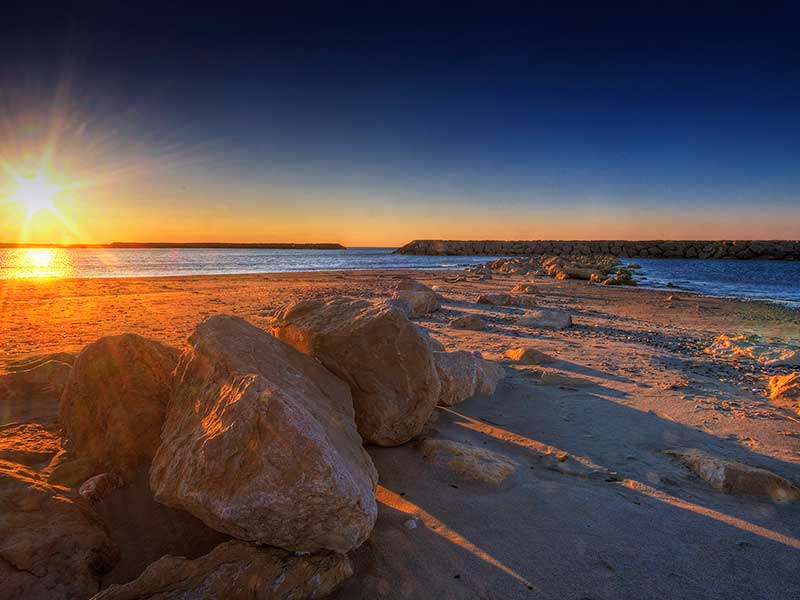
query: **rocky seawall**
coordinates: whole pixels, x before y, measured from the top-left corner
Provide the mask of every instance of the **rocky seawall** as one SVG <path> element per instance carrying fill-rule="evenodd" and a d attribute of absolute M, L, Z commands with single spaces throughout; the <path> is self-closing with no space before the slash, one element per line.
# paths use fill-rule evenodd
<path fill-rule="evenodd" d="M 414 240 L 394 252 L 398 254 L 427 255 L 477 255 L 498 256 L 521 255 L 579 255 L 602 254 L 632 258 L 679 258 L 800 260 L 800 241 L 725 240 L 713 241 L 682 240 L 678 241 L 626 241 L 622 240 L 558 241 L 544 240 L 520 241 L 474 240 L 470 241 L 448 240 Z"/>

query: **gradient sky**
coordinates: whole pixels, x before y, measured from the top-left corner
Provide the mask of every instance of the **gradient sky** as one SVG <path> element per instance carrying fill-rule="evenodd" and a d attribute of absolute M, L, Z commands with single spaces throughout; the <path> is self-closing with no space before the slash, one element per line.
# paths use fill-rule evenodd
<path fill-rule="evenodd" d="M 25 207 L 13 201 L 14 181 L 0 170 L 0 241 L 63 242 L 160 241 L 332 241 L 350 245 L 398 245 L 415 238 L 571 239 L 576 238 L 800 238 L 800 13 L 788 3 L 641 3 L 539 3 L 427 4 L 390 9 L 374 3 L 342 10 L 335 3 L 303 5 L 303 11 L 263 6 L 238 10 L 223 2 L 206 9 L 200 3 L 118 4 L 10 2 L 0 10 L 0 158 L 20 172 L 33 174 L 48 148 L 47 175 L 55 183 L 73 186 L 54 199 L 60 216 L 42 210 L 27 220 Z"/>

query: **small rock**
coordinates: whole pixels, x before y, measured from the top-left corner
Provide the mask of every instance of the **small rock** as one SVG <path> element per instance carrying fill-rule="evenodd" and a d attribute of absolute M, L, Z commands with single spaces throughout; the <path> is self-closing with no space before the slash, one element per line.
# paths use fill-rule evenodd
<path fill-rule="evenodd" d="M 498 485 L 510 476 L 517 468 L 517 463 L 504 455 L 483 448 L 479 448 L 465 443 L 460 443 L 448 440 L 427 438 L 419 444 L 418 449 L 426 456 L 431 458 L 434 463 L 447 468 L 467 479 L 475 480 Z"/>
<path fill-rule="evenodd" d="M 521 326 L 548 329 L 562 330 L 572 326 L 572 319 L 570 314 L 563 311 L 542 309 L 542 310 L 531 311 L 518 319 L 517 324 Z"/>
<path fill-rule="evenodd" d="M 520 347 L 518 348 L 510 349 L 505 352 L 505 356 L 516 363 L 527 365 L 537 365 L 550 363 L 555 361 L 556 359 L 551 356 L 532 347 Z"/>
<path fill-rule="evenodd" d="M 123 486 L 124 482 L 119 475 L 111 473 L 103 473 L 92 477 L 87 480 L 80 486 L 79 491 L 80 496 L 92 502 L 100 502 L 105 498 L 113 491 Z"/>
<path fill-rule="evenodd" d="M 468 314 L 456 318 L 450 321 L 449 326 L 455 329 L 470 330 L 484 330 L 486 327 L 486 322 L 476 314 Z"/>
<path fill-rule="evenodd" d="M 782 477 L 770 471 L 710 455 L 697 449 L 666 450 L 667 455 L 674 456 L 714 488 L 725 493 L 768 496 L 777 501 L 795 501 L 800 499 L 800 488 Z"/>

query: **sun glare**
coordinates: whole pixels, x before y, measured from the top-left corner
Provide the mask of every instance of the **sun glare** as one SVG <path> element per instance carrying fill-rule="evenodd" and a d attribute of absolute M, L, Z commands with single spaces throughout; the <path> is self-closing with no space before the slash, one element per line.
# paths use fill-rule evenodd
<path fill-rule="evenodd" d="M 42 173 L 33 178 L 19 178 L 17 181 L 17 188 L 11 200 L 21 202 L 26 208 L 29 216 L 44 210 L 54 212 L 53 200 L 55 196 L 59 191 L 59 187 L 49 184 Z"/>

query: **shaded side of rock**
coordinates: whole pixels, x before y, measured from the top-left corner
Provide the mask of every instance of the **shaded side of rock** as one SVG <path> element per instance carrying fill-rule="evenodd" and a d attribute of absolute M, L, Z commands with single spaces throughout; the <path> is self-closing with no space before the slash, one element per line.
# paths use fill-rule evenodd
<path fill-rule="evenodd" d="M 364 300 L 341 297 L 300 302 L 287 308 L 278 315 L 273 324 L 273 330 L 276 335 L 302 352 L 316 358 L 351 386 L 358 430 L 366 442 L 390 447 L 404 443 L 420 432 L 438 400 L 440 387 L 429 342 L 416 326 L 397 310 L 385 304 L 374 305 Z"/>
<path fill-rule="evenodd" d="M 434 352 L 434 358 L 441 385 L 439 404 L 446 406 L 453 406 L 479 393 L 489 395 L 494 393 L 497 384 L 504 374 L 501 366 L 496 367 L 488 361 L 484 360 L 479 352 L 470 352 L 463 350 L 449 352 Z"/>
<path fill-rule="evenodd" d="M 101 523 L 81 501 L 67 494 L 66 490 L 48 485 L 37 473 L 21 465 L 0 461 L 0 571 L 0 597 L 51 600 L 81 598 L 89 597 L 99 589 L 99 580 L 118 560 L 117 549 L 108 537 Z"/>
<path fill-rule="evenodd" d="M 276 548 L 258 547 L 239 541 L 231 541 L 219 545 L 208 554 L 193 560 L 168 555 L 151 564 L 137 579 L 123 585 L 113 585 L 94 596 L 93 600 L 209 600 L 213 599 L 240 600 L 257 600 L 318 599 L 327 596 L 343 581 L 351 576 L 353 571 L 349 560 L 345 555 L 331 554 L 296 556 Z"/>
<path fill-rule="evenodd" d="M 113 471 L 125 475 L 149 464 L 160 442 L 160 433 L 172 382 L 171 374 L 177 362 L 179 351 L 131 333 L 117 336 L 103 338 L 87 346 L 76 359 L 60 403 L 60 418 L 64 428 L 65 447 L 73 457 L 91 460 L 103 471 Z"/>
<path fill-rule="evenodd" d="M 372 530 L 377 514 L 374 493 L 378 476 L 355 428 L 351 395 L 347 385 L 319 363 L 258 328 L 237 317 L 216 316 L 199 325 L 189 340 L 191 348 L 184 354 L 176 371 L 177 381 L 162 433 L 162 442 L 151 466 L 150 483 L 158 501 L 190 512 L 212 528 L 240 539 L 300 551 L 332 550 L 343 553 L 361 544 Z"/>

